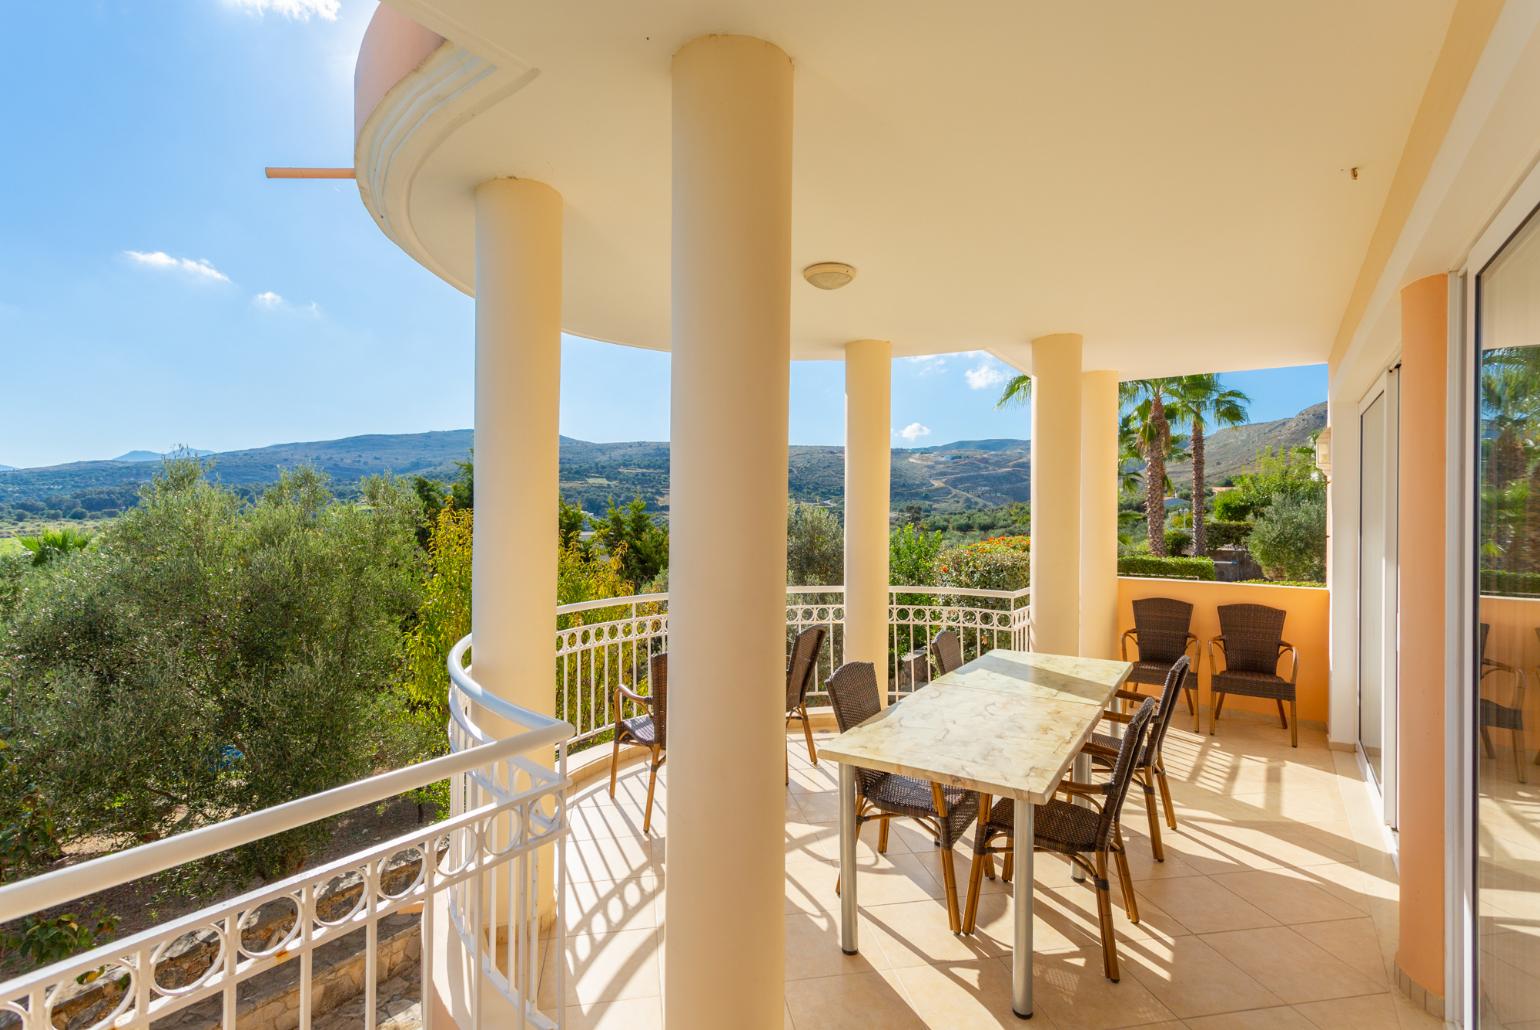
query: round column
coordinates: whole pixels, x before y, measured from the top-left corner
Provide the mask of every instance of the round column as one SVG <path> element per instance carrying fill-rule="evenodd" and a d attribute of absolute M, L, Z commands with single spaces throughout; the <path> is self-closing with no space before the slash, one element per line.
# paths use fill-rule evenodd
<path fill-rule="evenodd" d="M 1032 340 L 1031 523 L 1031 612 L 1034 651 L 1075 655 L 1079 645 L 1079 620 L 1081 473 L 1081 364 L 1082 338 L 1077 334 L 1056 334 Z"/>
<path fill-rule="evenodd" d="M 845 619 L 844 660 L 871 661 L 876 669 L 882 704 L 887 703 L 891 446 L 891 342 L 863 339 L 847 344 L 845 351 L 846 422 L 844 544 Z"/>
<path fill-rule="evenodd" d="M 1118 497 L 1118 375 L 1116 371 L 1089 371 L 1082 375 L 1081 418 L 1080 606 L 1079 653 L 1085 657 L 1116 658 L 1118 586 L 1117 569 Z"/>
<path fill-rule="evenodd" d="M 783 796 L 786 543 L 791 226 L 792 68 L 788 55 L 770 43 L 747 37 L 709 35 L 686 44 L 673 59 L 670 653 L 667 789 L 668 817 L 664 1014 L 668 1028 L 779 1027 L 783 1022 L 784 852 Z"/>

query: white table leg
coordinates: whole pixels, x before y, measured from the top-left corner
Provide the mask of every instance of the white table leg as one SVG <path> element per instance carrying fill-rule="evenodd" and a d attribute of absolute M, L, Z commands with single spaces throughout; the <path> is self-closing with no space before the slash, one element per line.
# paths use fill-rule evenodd
<path fill-rule="evenodd" d="M 1033 1011 L 1033 880 L 1034 807 L 1031 802 L 1018 799 L 1014 802 L 1014 823 L 1015 829 L 1013 866 L 1014 937 L 1012 963 L 1012 1005 L 1015 1015 L 1021 1018 L 1031 1018 Z"/>
<path fill-rule="evenodd" d="M 1082 751 L 1075 757 L 1072 767 L 1072 780 L 1081 783 L 1090 783 L 1092 772 L 1092 761 L 1089 755 Z M 1072 865 L 1072 878 L 1074 882 L 1082 884 L 1085 880 L 1085 873 L 1076 865 Z M 1075 797 L 1072 802 L 1079 807 L 1092 807 L 1087 799 Z"/>
<path fill-rule="evenodd" d="M 840 834 L 841 934 L 841 948 L 846 955 L 858 954 L 857 868 L 856 768 L 848 763 L 841 762 L 839 776 Z"/>

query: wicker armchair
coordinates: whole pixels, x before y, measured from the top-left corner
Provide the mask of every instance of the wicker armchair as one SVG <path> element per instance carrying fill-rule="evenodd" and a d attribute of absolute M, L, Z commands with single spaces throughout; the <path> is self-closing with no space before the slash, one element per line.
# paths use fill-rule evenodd
<path fill-rule="evenodd" d="M 1275 700 L 1282 725 L 1291 730 L 1291 746 L 1298 747 L 1297 703 L 1296 688 L 1299 663 L 1296 648 L 1281 638 L 1286 614 L 1283 610 L 1256 604 L 1232 604 L 1218 606 L 1221 635 L 1209 642 L 1212 693 L 1215 701 L 1211 721 L 1211 734 L 1215 733 L 1226 695 L 1232 694 Z M 1290 675 L 1287 680 L 1276 672 L 1285 653 L 1290 657 Z M 1216 644 L 1225 666 L 1222 670 L 1215 656 Z M 1284 714 L 1284 701 L 1289 702 L 1289 717 Z"/>
<path fill-rule="evenodd" d="M 800 720 L 804 733 L 810 761 L 816 766 L 818 760 L 805 701 L 807 693 L 816 673 L 817 661 L 827 634 L 825 626 L 814 626 L 800 631 L 793 644 L 786 671 L 786 725 L 794 718 Z M 786 778 L 789 783 L 789 757 L 786 764 Z"/>
<path fill-rule="evenodd" d="M 1109 879 L 1109 862 L 1116 862 L 1127 915 L 1132 922 L 1139 923 L 1138 909 L 1119 826 L 1119 817 L 1138 759 L 1147 745 L 1157 705 L 1153 698 L 1145 698 L 1140 708 L 1130 718 L 1108 782 L 1090 785 L 1065 780 L 1058 789 L 1069 797 L 1089 799 L 1092 807 L 1081 807 L 1057 797 L 1034 809 L 1034 850 L 1061 854 L 1087 874 L 1097 894 L 1106 978 L 1115 982 L 1119 979 Z M 992 854 L 1005 854 L 1004 876 L 1008 881 L 1013 875 L 1014 799 L 1003 799 L 992 805 L 976 836 L 966 912 L 965 931 L 971 933 L 975 926 L 981 879 Z M 1003 846 L 991 843 L 1000 836 L 1006 837 Z"/>
<path fill-rule="evenodd" d="M 952 850 L 978 814 L 978 795 L 962 788 L 942 785 L 898 774 L 865 769 L 856 769 L 856 833 L 864 822 L 880 821 L 877 852 L 886 852 L 890 820 L 901 817 L 913 819 L 931 833 L 939 852 L 950 927 L 954 933 L 962 932 Z M 860 724 L 880 711 L 879 695 L 874 666 L 868 662 L 850 662 L 837 669 L 826 684 L 841 733 Z"/>
<path fill-rule="evenodd" d="M 961 640 L 959 634 L 954 630 L 943 630 L 935 635 L 930 642 L 929 649 L 938 671 L 938 676 L 952 672 L 963 664 Z"/>
<path fill-rule="evenodd" d="M 1190 714 L 1195 718 L 1195 732 L 1201 732 L 1201 716 L 1196 702 L 1200 661 L 1198 638 L 1190 631 L 1193 605 L 1176 599 L 1155 597 L 1135 600 L 1132 604 L 1134 627 L 1124 631 L 1120 640 L 1120 655 L 1123 661 L 1129 661 L 1128 645 L 1131 639 L 1137 651 L 1129 681 L 1163 687 L 1170 670 L 1179 658 L 1191 653 L 1188 672 L 1182 685 Z"/>
<path fill-rule="evenodd" d="M 1486 756 L 1494 759 L 1495 753 L 1489 732 L 1492 728 L 1510 730 L 1517 782 L 1526 783 L 1525 761 L 1523 756 L 1524 738 L 1523 706 L 1526 684 L 1523 669 L 1488 658 L 1486 654 L 1490 625 L 1483 622 L 1479 628 L 1480 685 L 1484 688 L 1489 675 L 1511 675 L 1514 684 L 1509 705 L 1487 697 L 1479 697 L 1479 729 Z M 1540 627 L 1535 632 L 1540 637 Z"/>
<path fill-rule="evenodd" d="M 647 747 L 651 753 L 651 758 L 643 827 L 644 834 L 650 832 L 650 822 L 658 770 L 666 759 L 667 652 L 652 655 L 649 660 L 649 695 L 641 695 L 622 685 L 617 686 L 613 700 L 615 720 L 609 794 L 614 798 L 621 745 Z M 623 704 L 626 699 L 645 710 L 645 714 L 623 719 Z"/>
<path fill-rule="evenodd" d="M 1178 658 L 1167 675 L 1147 743 L 1134 768 L 1133 781 L 1139 785 L 1144 793 L 1153 855 L 1157 861 L 1165 861 L 1155 794 L 1159 790 L 1167 824 L 1174 831 L 1177 826 L 1173 804 L 1162 756 L 1163 743 L 1177 704 L 1177 695 L 1181 691 L 1190 672 L 1189 658 L 1184 654 Z M 1084 749 L 1096 765 L 1114 767 L 1122 742 L 1121 738 L 1105 733 L 1094 733 L 1092 740 Z M 1135 691 L 1118 690 L 1118 700 L 1141 702 L 1149 699 Z M 1103 715 L 1106 720 L 1127 723 L 1131 716 L 1119 711 L 1109 711 Z"/>

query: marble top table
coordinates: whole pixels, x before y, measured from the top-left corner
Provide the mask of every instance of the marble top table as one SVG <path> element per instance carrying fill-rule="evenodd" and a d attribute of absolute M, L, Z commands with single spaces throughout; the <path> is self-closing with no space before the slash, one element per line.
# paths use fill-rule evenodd
<path fill-rule="evenodd" d="M 1024 1019 L 1032 1014 L 1032 959 L 1033 805 L 1046 803 L 1089 739 L 1107 705 L 1132 672 L 1130 662 L 998 649 L 987 653 L 938 679 L 818 748 L 821 756 L 840 762 L 841 828 L 841 945 L 848 955 L 857 953 L 855 771 L 856 767 L 903 774 L 1015 800 L 1013 1010 Z"/>

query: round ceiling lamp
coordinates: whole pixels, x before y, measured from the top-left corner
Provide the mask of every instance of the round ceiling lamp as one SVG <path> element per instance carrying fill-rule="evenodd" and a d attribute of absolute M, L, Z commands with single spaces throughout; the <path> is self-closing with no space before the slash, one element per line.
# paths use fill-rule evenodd
<path fill-rule="evenodd" d="M 823 290 L 834 290 L 845 286 L 853 280 L 856 274 L 856 269 L 847 263 L 839 262 L 819 262 L 803 268 L 803 276 L 812 285 Z"/>

